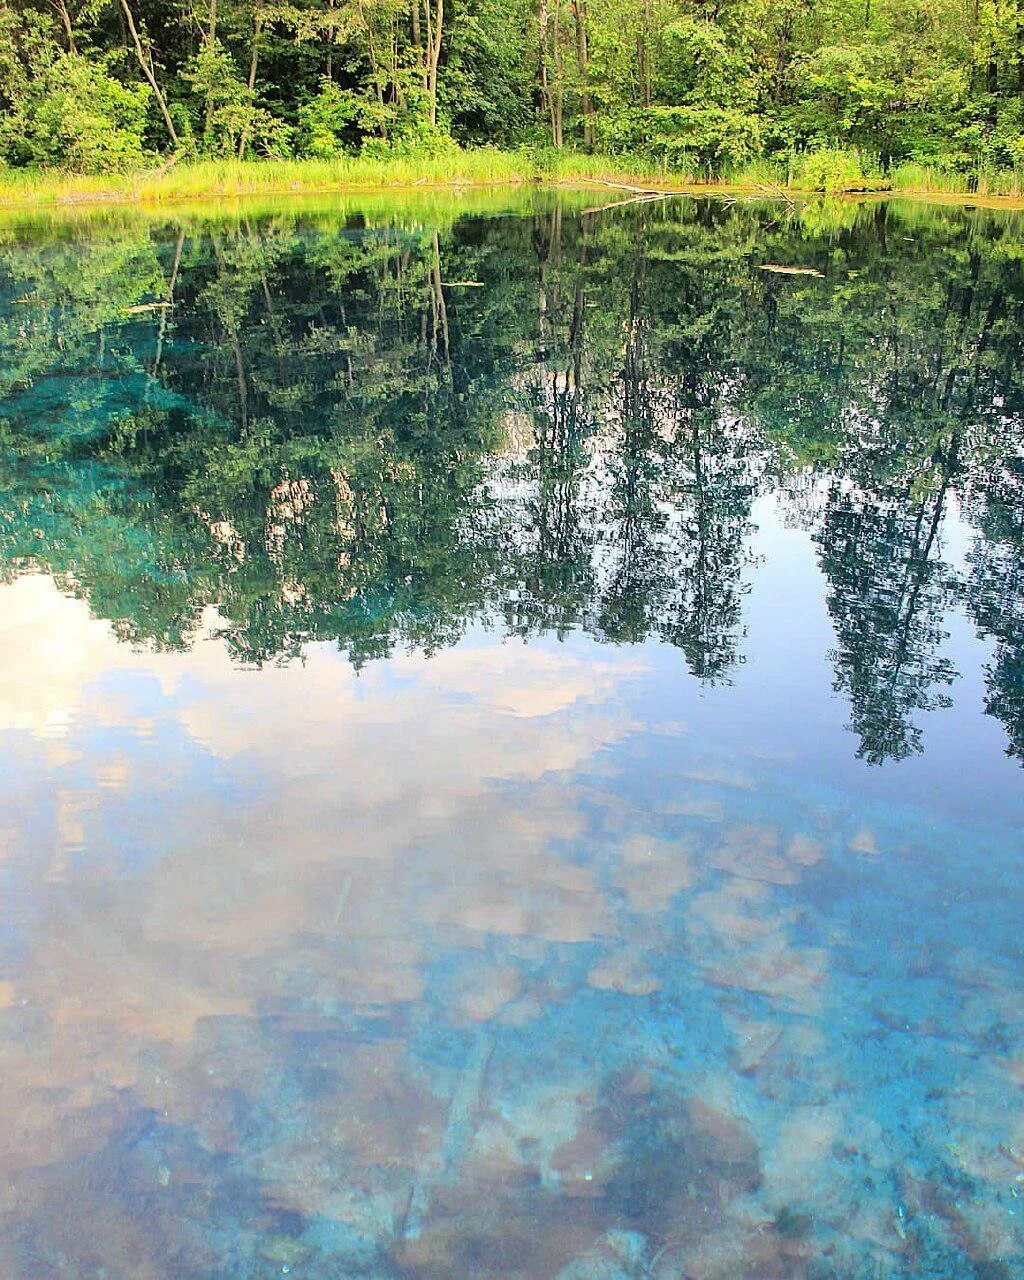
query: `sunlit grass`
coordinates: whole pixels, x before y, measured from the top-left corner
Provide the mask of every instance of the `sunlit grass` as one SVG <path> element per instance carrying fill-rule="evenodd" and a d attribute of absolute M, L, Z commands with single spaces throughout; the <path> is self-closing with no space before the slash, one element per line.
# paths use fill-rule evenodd
<path fill-rule="evenodd" d="M 603 157 L 568 153 L 555 157 L 526 150 L 508 152 L 490 148 L 467 149 L 453 148 L 432 154 L 390 156 L 386 158 L 354 155 L 325 160 L 198 161 L 127 174 L 79 175 L 56 171 L 0 169 L 0 203 L 73 203 L 77 201 L 124 201 L 147 202 L 226 197 L 400 187 L 500 184 L 566 180 L 665 180 L 666 175 L 649 166 Z M 675 174 L 675 183 L 685 179 Z"/>
<path fill-rule="evenodd" d="M 494 148 L 452 148 L 431 152 L 382 156 L 348 155 L 329 160 L 190 161 L 124 174 L 83 175 L 57 171 L 0 168 L 0 207 L 44 209 L 84 205 L 133 203 L 143 205 L 261 196 L 322 195 L 333 193 L 513 186 L 528 184 L 607 184 L 687 191 L 702 188 L 768 193 L 847 193 L 891 190 L 905 194 L 1024 198 L 1024 173 L 1011 171 L 976 174 L 973 178 L 939 168 L 906 163 L 884 177 L 875 163 L 852 152 L 833 151 L 780 160 L 759 160 L 713 181 L 707 173 L 672 170 L 646 157 L 594 155 L 548 149 L 504 151 Z"/>
<path fill-rule="evenodd" d="M 973 195 L 983 198 L 995 197 L 1024 198 L 1024 170 L 980 170 L 971 174 L 915 163 L 904 163 L 895 169 L 892 176 L 893 190 L 923 194 L 948 194 Z"/>
<path fill-rule="evenodd" d="M 128 174 L 80 175 L 52 171 L 0 170 L 0 201 L 50 200 L 65 202 L 100 199 L 146 201 L 309 191 L 329 191 L 343 188 L 514 181 L 524 179 L 524 168 L 515 155 L 493 150 L 444 152 L 438 155 L 376 159 L 346 156 L 333 160 L 197 161 Z"/>

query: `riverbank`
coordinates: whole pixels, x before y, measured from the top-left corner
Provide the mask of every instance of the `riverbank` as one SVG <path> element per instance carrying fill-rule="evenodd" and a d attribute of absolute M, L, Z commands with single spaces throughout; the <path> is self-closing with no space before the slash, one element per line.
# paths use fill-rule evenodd
<path fill-rule="evenodd" d="M 109 204 L 153 204 L 250 196 L 324 195 L 333 193 L 431 188 L 451 189 L 532 184 L 610 187 L 626 198 L 646 192 L 801 197 L 820 195 L 897 195 L 923 199 L 1024 207 L 1024 187 L 1018 174 L 984 175 L 970 187 L 948 174 L 918 166 L 903 166 L 887 178 L 856 174 L 831 182 L 805 170 L 782 176 L 763 164 L 721 180 L 697 180 L 691 175 L 669 173 L 635 159 L 567 153 L 539 160 L 533 152 L 452 148 L 435 154 L 381 157 L 347 156 L 328 161 L 282 160 L 181 162 L 139 172 L 88 176 L 57 171 L 0 169 L 0 208 L 17 209 Z"/>

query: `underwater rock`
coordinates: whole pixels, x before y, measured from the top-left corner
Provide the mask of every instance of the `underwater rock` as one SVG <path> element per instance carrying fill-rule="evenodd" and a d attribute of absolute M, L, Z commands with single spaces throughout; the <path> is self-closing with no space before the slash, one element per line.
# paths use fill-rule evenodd
<path fill-rule="evenodd" d="M 779 835 L 773 829 L 752 825 L 731 826 L 725 833 L 721 846 L 713 852 L 710 861 L 711 865 L 727 873 L 775 885 L 788 885 L 796 883 L 800 874 L 779 851 Z"/>
<path fill-rule="evenodd" d="M 516 1081 L 511 1088 L 492 1087 L 490 1111 L 486 1111 L 476 1130 L 463 1173 L 476 1187 L 531 1184 L 565 1202 L 590 1200 L 599 1195 L 616 1172 L 622 1158 L 622 1149 L 607 1131 L 605 1115 L 599 1105 L 596 1082 L 582 1075 L 563 1084 L 524 1084 Z"/>
<path fill-rule="evenodd" d="M 776 1023 L 766 1022 L 754 1022 L 740 1025 L 736 1031 L 736 1040 L 730 1052 L 730 1059 L 737 1072 L 742 1075 L 753 1073 L 778 1044 L 782 1037 L 784 1028 Z"/>
<path fill-rule="evenodd" d="M 685 1110 L 688 1122 L 688 1146 L 718 1167 L 721 1172 L 727 1172 L 745 1189 L 752 1189 L 760 1184 L 760 1164 L 758 1146 L 745 1120 L 739 1115 L 727 1113 L 719 1106 L 701 1097 L 692 1097 L 686 1101 Z"/>
<path fill-rule="evenodd" d="M 646 1237 L 638 1231 L 610 1230 L 599 1243 L 558 1272 L 556 1280 L 637 1280 L 650 1274 L 651 1251 Z"/>
<path fill-rule="evenodd" d="M 820 862 L 824 856 L 824 848 L 820 841 L 799 832 L 792 837 L 787 847 L 786 854 L 789 860 L 805 867 L 813 866 Z"/>
<path fill-rule="evenodd" d="M 615 1141 L 621 1157 L 606 1185 L 602 1206 L 623 1226 L 630 1226 L 661 1242 L 672 1239 L 685 1243 L 701 1238 L 733 1202 L 758 1190 L 761 1178 L 759 1150 L 745 1118 L 732 1109 L 727 1088 L 717 1089 L 707 1097 L 683 1094 L 654 1081 L 610 1079 L 604 1088 L 602 1129 L 607 1139 Z"/>
<path fill-rule="evenodd" d="M 606 1136 L 595 1126 L 581 1128 L 574 1138 L 555 1149 L 551 1154 L 549 1164 L 560 1180 L 560 1190 L 564 1195 L 592 1197 L 602 1194 L 604 1185 L 615 1163 L 615 1155 L 608 1145 Z"/>
<path fill-rule="evenodd" d="M 811 1014 L 819 1012 L 822 996 L 821 988 L 827 973 L 828 952 L 820 948 L 794 946 L 788 936 L 789 928 L 798 922 L 795 911 L 781 907 L 768 885 L 755 879 L 737 877 L 727 880 L 719 889 L 699 894 L 690 901 L 687 913 L 687 930 L 690 935 L 695 960 L 704 970 L 706 981 L 713 986 L 743 990 L 780 1000 L 799 1012 Z"/>
<path fill-rule="evenodd" d="M 806 1264 L 810 1249 L 805 1241 L 779 1231 L 776 1222 L 760 1213 L 751 1205 L 742 1202 L 719 1223 L 713 1224 L 685 1243 L 670 1240 L 660 1255 L 656 1255 L 649 1273 L 656 1280 L 801 1280 L 808 1276 Z M 847 1273 L 832 1269 L 821 1274 L 821 1280 L 846 1280 Z"/>
<path fill-rule="evenodd" d="M 603 959 L 589 971 L 587 978 L 588 984 L 597 990 L 611 990 L 631 996 L 646 996 L 658 991 L 661 985 L 657 978 L 647 970 L 639 957 L 629 950 L 621 950 Z"/>
<path fill-rule="evenodd" d="M 778 914 L 770 915 L 772 905 L 765 886 L 753 881 L 736 879 L 727 882 L 719 889 L 699 894 L 692 899 L 687 910 L 687 918 L 691 932 L 700 936 L 699 957 L 704 960 L 708 955 L 706 943 L 714 949 L 742 950 L 743 945 L 761 940 L 777 929 L 782 921 Z"/>
<path fill-rule="evenodd" d="M 452 883 L 444 891 L 424 900 L 419 907 L 419 919 L 426 924 L 461 927 L 474 934 L 491 934 L 514 938 L 538 938 L 553 942 L 587 942 L 607 931 L 608 915 L 603 895 L 591 869 L 574 865 L 557 856 L 533 851 L 527 865 L 528 876 L 487 875 L 485 866 L 472 876 Z"/>
<path fill-rule="evenodd" d="M 709 981 L 715 985 L 736 987 L 782 1000 L 804 1013 L 810 1014 L 817 1013 L 821 1003 L 820 989 L 825 977 L 825 953 L 817 950 L 807 949 L 800 951 L 781 942 L 767 946 L 749 956 L 749 965 L 738 969 L 721 969 L 709 972 Z"/>
<path fill-rule="evenodd" d="M 450 1280 L 467 1276 L 479 1280 L 537 1280 L 554 1277 L 569 1263 L 589 1250 L 608 1217 L 601 1198 L 572 1192 L 555 1173 L 553 1181 L 538 1178 L 536 1166 L 498 1171 L 481 1160 L 476 1146 L 465 1164 L 446 1180 L 435 1184 L 415 1234 L 400 1233 L 390 1252 L 399 1274 L 413 1280 Z"/>
<path fill-rule="evenodd" d="M 518 971 L 513 966 L 495 966 L 487 968 L 474 969 L 463 975 L 453 991 L 455 1021 L 481 1022 L 493 1019 L 520 994 L 521 984 Z"/>
<path fill-rule="evenodd" d="M 693 886 L 696 877 L 691 849 L 684 842 L 660 840 L 645 836 L 636 836 L 626 841 L 619 850 L 620 864 L 612 884 L 624 893 L 633 910 L 646 913 L 666 910 L 678 893 Z"/>
<path fill-rule="evenodd" d="M 874 833 L 865 826 L 861 826 L 850 840 L 847 847 L 852 852 L 875 857 L 879 851 Z"/>
<path fill-rule="evenodd" d="M 259 1256 L 268 1261 L 289 1269 L 300 1265 L 312 1256 L 312 1249 L 297 1238 L 286 1236 L 279 1236 L 271 1239 L 260 1247 Z"/>
<path fill-rule="evenodd" d="M 337 1093 L 331 1095 L 316 1108 L 315 1132 L 328 1136 L 331 1142 L 344 1149 L 347 1159 L 363 1162 L 367 1165 L 418 1169 L 425 1161 L 436 1157 L 445 1121 L 444 1105 L 422 1078 L 408 1067 L 405 1043 L 398 1039 L 386 1039 L 350 1047 Z"/>
<path fill-rule="evenodd" d="M 512 1001 L 501 1010 L 499 1018 L 501 1025 L 511 1028 L 521 1028 L 540 1017 L 545 1010 L 544 992 L 530 991 Z"/>
<path fill-rule="evenodd" d="M 1002 1141 L 999 1145 L 999 1150 L 1002 1155 L 1020 1170 L 1024 1170 L 1024 1149 L 1017 1149 Z"/>
<path fill-rule="evenodd" d="M 969 1265 L 972 1275 L 988 1280 L 1014 1280 L 1024 1272 L 1024 1241 L 1017 1215 L 1007 1212 L 1007 1205 L 998 1199 L 969 1194 L 964 1187 L 954 1191 L 943 1179 L 907 1178 L 903 1182 L 906 1200 L 912 1217 L 919 1217 L 929 1224 L 929 1232 L 937 1235 Z"/>
<path fill-rule="evenodd" d="M 798 1205 L 811 1187 L 823 1185 L 822 1168 L 832 1159 L 832 1148 L 841 1128 L 841 1112 L 836 1105 L 812 1105 L 793 1108 L 780 1125 L 764 1160 L 764 1194 L 767 1203 L 776 1211 Z"/>

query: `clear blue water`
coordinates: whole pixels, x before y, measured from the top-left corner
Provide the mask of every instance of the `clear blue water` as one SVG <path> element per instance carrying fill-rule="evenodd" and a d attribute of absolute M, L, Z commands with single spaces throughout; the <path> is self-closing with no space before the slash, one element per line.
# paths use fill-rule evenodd
<path fill-rule="evenodd" d="M 667 202 L 585 213 L 587 200 L 532 196 L 466 211 L 434 204 L 0 226 L 0 1274 L 13 1280 L 499 1277 L 503 1280 L 1013 1280 L 1024 1275 L 1024 230 L 1023 215 L 943 208 Z"/>

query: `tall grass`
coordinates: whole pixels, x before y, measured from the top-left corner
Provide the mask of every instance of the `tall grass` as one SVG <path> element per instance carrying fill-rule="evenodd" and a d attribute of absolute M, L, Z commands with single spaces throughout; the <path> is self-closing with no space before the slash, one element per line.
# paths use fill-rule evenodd
<path fill-rule="evenodd" d="M 52 170 L 33 171 L 0 168 L 0 208 L 37 208 L 131 202 L 150 206 L 172 201 L 226 200 L 244 196 L 270 196 L 442 188 L 453 189 L 538 183 L 587 184 L 597 182 L 683 191 L 706 187 L 766 193 L 772 191 L 841 193 L 892 190 L 912 194 L 969 193 L 976 197 L 1024 197 L 1024 172 L 981 173 L 972 178 L 936 167 L 904 164 L 886 178 L 875 163 L 855 152 L 835 150 L 754 162 L 713 182 L 706 173 L 673 171 L 649 157 L 592 155 L 548 149 L 499 150 L 495 148 L 462 149 L 454 146 L 437 151 L 383 156 L 347 155 L 331 160 L 211 160 L 180 163 L 129 174 L 79 175 Z"/>
<path fill-rule="evenodd" d="M 343 188 L 516 181 L 525 177 L 522 161 L 513 153 L 481 149 L 415 156 L 398 156 L 385 159 L 344 155 L 334 160 L 261 160 L 257 161 L 211 160 L 184 163 L 141 172 L 82 176 L 58 171 L 0 170 L 0 201 L 28 201 L 131 200 L 139 202 L 309 191 L 329 191 Z"/>
<path fill-rule="evenodd" d="M 1024 169 L 980 169 L 970 174 L 937 166 L 908 162 L 897 167 L 892 174 L 893 189 L 903 193 L 938 195 L 948 194 L 976 196 L 982 198 L 999 197 L 1024 198 Z"/>
<path fill-rule="evenodd" d="M 0 169 L 0 204 L 72 203 L 93 201 L 146 202 L 346 190 L 518 183 L 548 181 L 620 180 L 624 182 L 665 181 L 666 175 L 650 163 L 575 153 L 531 150 L 503 151 L 492 148 L 452 148 L 433 153 L 386 156 L 345 155 L 331 160 L 212 160 L 184 163 L 141 172 L 99 175 L 80 175 L 51 170 Z"/>

